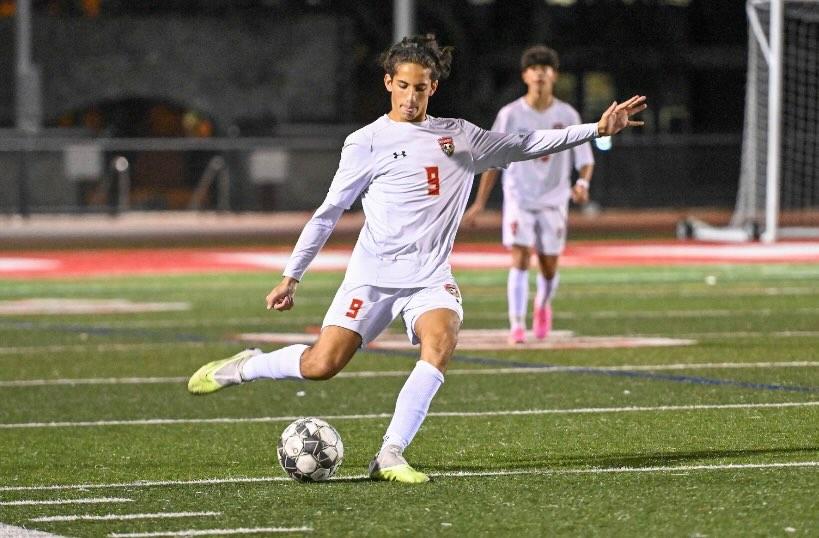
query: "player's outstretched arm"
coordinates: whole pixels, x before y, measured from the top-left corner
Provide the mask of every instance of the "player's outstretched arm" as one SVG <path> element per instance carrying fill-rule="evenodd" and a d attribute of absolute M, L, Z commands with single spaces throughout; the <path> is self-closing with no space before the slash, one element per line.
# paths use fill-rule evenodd
<path fill-rule="evenodd" d="M 466 211 L 462 220 L 462 226 L 469 228 L 474 227 L 477 215 L 484 210 L 490 194 L 497 180 L 500 175 L 500 171 L 496 169 L 491 169 L 484 172 L 481 177 L 477 193 L 473 202 L 470 207 Z"/>
<path fill-rule="evenodd" d="M 645 96 L 636 95 L 624 102 L 619 104 L 615 101 L 611 105 L 602 115 L 598 123 L 598 136 L 608 136 L 613 135 L 621 131 L 627 127 L 642 126 L 645 122 L 631 120 L 630 117 L 646 109 L 647 107 Z"/>
<path fill-rule="evenodd" d="M 298 283 L 295 278 L 285 276 L 281 282 L 266 296 L 266 305 L 268 310 L 285 311 L 291 309 L 294 305 L 294 297 Z"/>

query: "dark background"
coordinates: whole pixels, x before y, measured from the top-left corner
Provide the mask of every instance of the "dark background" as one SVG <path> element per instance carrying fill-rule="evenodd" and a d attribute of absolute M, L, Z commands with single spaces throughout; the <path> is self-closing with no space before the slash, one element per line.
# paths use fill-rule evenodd
<path fill-rule="evenodd" d="M 48 128 L 71 127 L 93 137 L 287 137 L 294 133 L 337 139 L 388 110 L 388 101 L 377 56 L 392 43 L 392 2 L 339 0 L 194 0 L 39 0 L 34 2 L 34 61 L 42 71 L 43 123 Z M 561 55 L 561 76 L 556 93 L 576 107 L 585 121 L 594 121 L 611 100 L 641 93 L 649 96 L 651 108 L 642 115 L 647 127 L 617 137 L 614 152 L 595 151 L 598 164 L 592 196 L 608 207 L 733 206 L 738 178 L 747 50 L 747 24 L 742 0 L 592 0 L 566 1 L 522 0 L 416 0 L 416 30 L 435 33 L 442 44 L 456 47 L 452 76 L 442 84 L 429 106 L 433 115 L 463 117 L 488 129 L 499 107 L 524 93 L 518 65 L 523 48 L 540 42 L 556 49 Z M 0 0 L 0 80 L 0 127 L 14 127 L 14 2 Z M 237 209 L 255 209 L 252 193 L 239 194 Z"/>

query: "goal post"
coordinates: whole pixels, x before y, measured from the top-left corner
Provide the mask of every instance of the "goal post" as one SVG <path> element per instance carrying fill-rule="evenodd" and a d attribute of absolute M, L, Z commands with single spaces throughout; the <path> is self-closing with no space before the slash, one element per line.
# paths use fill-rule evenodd
<path fill-rule="evenodd" d="M 760 239 L 764 242 L 774 242 L 779 238 L 819 237 L 819 0 L 747 0 L 748 48 L 747 80 L 740 177 L 735 208 L 729 226 L 725 228 L 713 227 L 699 221 L 691 220 L 681 227 L 683 236 L 716 241 L 745 241 Z"/>

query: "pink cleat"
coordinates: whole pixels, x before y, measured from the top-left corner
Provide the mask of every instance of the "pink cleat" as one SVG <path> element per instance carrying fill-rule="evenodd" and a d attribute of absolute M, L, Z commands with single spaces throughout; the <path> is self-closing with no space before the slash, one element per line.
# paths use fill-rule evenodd
<path fill-rule="evenodd" d="M 510 332 L 508 341 L 510 345 L 523 344 L 525 343 L 525 330 L 521 327 L 516 327 L 518 328 L 513 328 Z"/>
<path fill-rule="evenodd" d="M 551 331 L 552 325 L 552 310 L 550 304 L 546 304 L 544 308 L 536 308 L 534 313 L 533 322 L 533 331 L 536 338 L 541 340 L 546 338 Z"/>

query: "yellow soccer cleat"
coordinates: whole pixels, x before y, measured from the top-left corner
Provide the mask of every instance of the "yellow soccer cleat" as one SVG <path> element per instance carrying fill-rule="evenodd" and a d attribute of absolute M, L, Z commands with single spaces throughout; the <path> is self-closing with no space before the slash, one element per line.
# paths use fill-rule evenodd
<path fill-rule="evenodd" d="M 410 465 L 405 464 L 383 469 L 375 470 L 370 472 L 370 478 L 374 480 L 387 481 L 392 481 L 404 483 L 424 483 L 430 480 L 429 476 L 413 469 Z"/>
<path fill-rule="evenodd" d="M 261 353 L 260 349 L 247 349 L 229 358 L 215 361 L 206 364 L 197 370 L 189 379 L 187 387 L 190 393 L 199 395 L 212 393 L 231 385 L 244 383 L 241 373 L 241 367 L 248 359 Z"/>
<path fill-rule="evenodd" d="M 399 482 L 404 483 L 424 483 L 430 480 L 429 476 L 414 469 L 408 464 L 402 453 L 402 449 L 396 445 L 388 445 L 381 450 L 371 462 L 369 466 L 369 470 L 370 478 L 374 480 Z"/>

